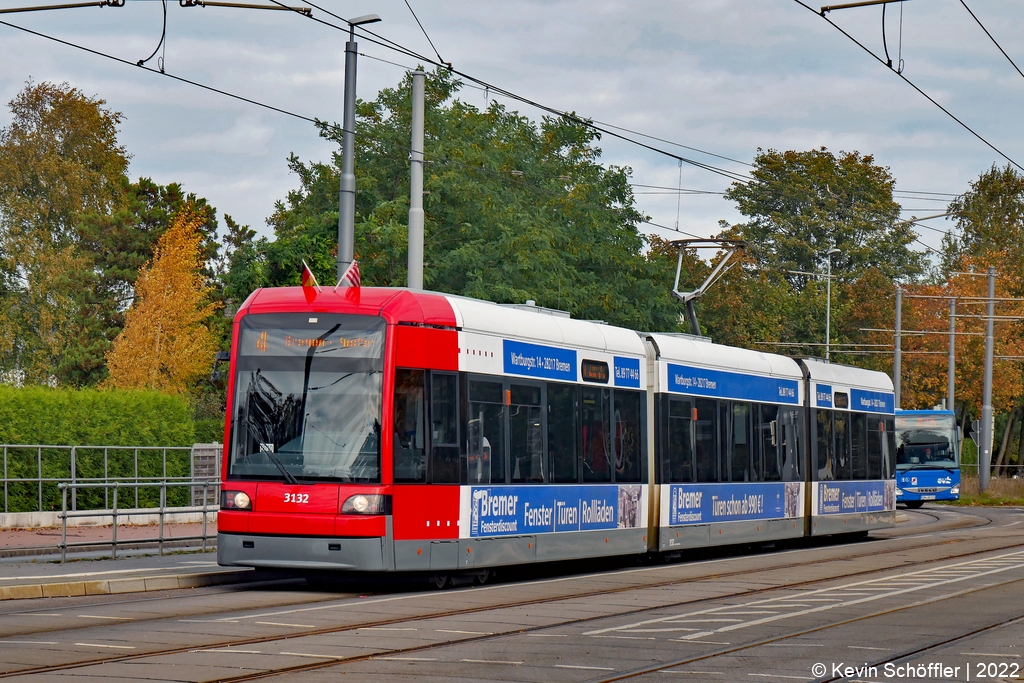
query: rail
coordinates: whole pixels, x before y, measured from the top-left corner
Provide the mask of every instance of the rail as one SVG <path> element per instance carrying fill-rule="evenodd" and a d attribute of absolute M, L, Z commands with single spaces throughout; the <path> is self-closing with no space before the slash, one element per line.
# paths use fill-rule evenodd
<path fill-rule="evenodd" d="M 65 562 L 68 548 L 110 545 L 110 557 L 116 559 L 118 545 L 158 542 L 159 554 L 163 556 L 165 543 L 169 540 L 179 541 L 201 541 L 202 551 L 206 552 L 209 539 L 213 537 L 208 531 L 208 517 L 219 510 L 219 492 L 220 482 L 215 480 L 201 481 L 190 480 L 185 482 L 173 481 L 147 482 L 97 482 L 75 483 L 61 482 L 57 485 L 61 493 L 62 504 L 59 516 L 61 520 L 61 540 L 59 544 L 61 563 Z M 182 512 L 182 508 L 169 508 L 166 503 L 168 489 L 175 487 L 202 488 L 202 506 L 193 506 L 186 510 L 202 513 L 202 535 L 165 537 L 166 514 Z M 110 517 L 112 534 L 110 541 L 94 540 L 69 543 L 67 539 L 68 520 L 78 517 Z M 68 492 L 74 493 L 80 489 L 98 489 L 112 490 L 112 507 L 108 510 L 68 510 Z M 158 516 L 158 536 L 118 540 L 118 517 Z M 118 508 L 120 490 L 126 488 L 135 489 L 136 499 L 139 487 L 158 487 L 160 504 L 156 508 L 137 509 Z"/>
<path fill-rule="evenodd" d="M 166 482 L 184 482 L 203 477 L 213 477 L 219 474 L 220 444 L 196 444 L 192 447 L 76 446 L 44 444 L 0 444 L 2 452 L 3 513 L 54 511 L 61 508 L 58 486 L 61 482 L 107 484 L 115 482 L 136 484 Z M 110 508 L 109 487 L 102 488 L 102 492 L 84 492 L 81 500 L 76 486 L 71 493 L 70 510 Z M 151 507 L 159 504 L 152 496 L 148 497 L 144 488 L 135 486 L 133 494 L 135 507 Z"/>

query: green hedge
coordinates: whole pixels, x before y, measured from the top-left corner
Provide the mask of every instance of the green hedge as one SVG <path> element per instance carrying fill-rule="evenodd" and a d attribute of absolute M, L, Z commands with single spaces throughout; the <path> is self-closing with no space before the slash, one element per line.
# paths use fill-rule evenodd
<path fill-rule="evenodd" d="M 185 397 L 171 396 L 157 392 L 83 389 L 53 389 L 42 387 L 20 388 L 0 386 L 0 443 L 13 444 L 162 446 L 190 446 L 194 443 L 195 427 L 189 402 Z"/>
<path fill-rule="evenodd" d="M 188 398 L 154 392 L 83 389 L 17 388 L 0 386 L 0 443 L 75 446 L 190 446 L 195 442 L 197 429 Z M 78 450 L 76 471 L 79 478 L 134 477 L 137 467 L 139 477 L 162 477 L 165 471 L 161 451 L 108 450 Z M 37 477 L 42 468 L 42 477 L 64 479 L 70 478 L 70 461 L 68 449 L 8 449 L 7 454 L 8 476 L 12 479 Z M 39 509 L 39 486 L 34 482 L 10 482 L 2 506 L 9 512 Z M 190 467 L 188 451 L 167 452 L 166 474 L 170 477 L 188 477 Z M 78 509 L 102 508 L 110 504 L 110 491 L 80 490 L 77 495 Z M 45 483 L 42 489 L 42 509 L 60 510 L 60 493 L 55 484 Z M 146 488 L 139 491 L 138 503 L 145 508 L 159 503 L 158 488 Z M 169 489 L 168 504 L 188 505 L 188 488 Z M 123 490 L 119 507 L 135 506 L 135 490 Z"/>

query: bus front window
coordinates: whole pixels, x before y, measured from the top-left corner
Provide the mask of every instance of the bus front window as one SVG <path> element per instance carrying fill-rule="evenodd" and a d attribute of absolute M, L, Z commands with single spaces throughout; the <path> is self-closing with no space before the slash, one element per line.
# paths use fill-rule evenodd
<path fill-rule="evenodd" d="M 933 416 L 898 416 L 896 420 L 897 470 L 928 468 L 957 468 L 959 463 L 958 450 L 958 436 L 954 417 L 950 415 L 937 415 Z"/>
<path fill-rule="evenodd" d="M 229 476 L 236 478 L 313 482 L 318 480 L 380 482 L 380 455 L 382 380 L 385 321 L 379 317 L 352 315 L 275 314 L 246 316 L 242 320 L 236 355 Z"/>

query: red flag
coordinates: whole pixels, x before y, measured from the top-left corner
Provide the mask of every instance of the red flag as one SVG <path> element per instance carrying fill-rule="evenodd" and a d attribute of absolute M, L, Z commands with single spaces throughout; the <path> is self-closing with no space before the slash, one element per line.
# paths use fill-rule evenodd
<path fill-rule="evenodd" d="M 361 279 L 359 269 L 358 261 L 354 259 L 339 280 L 335 288 L 335 292 L 340 287 L 350 287 L 359 288 L 361 285 Z"/>
<path fill-rule="evenodd" d="M 301 275 L 301 283 L 306 301 L 311 302 L 315 299 L 316 295 L 321 289 L 316 279 L 314 274 L 303 259 L 303 269 Z"/>

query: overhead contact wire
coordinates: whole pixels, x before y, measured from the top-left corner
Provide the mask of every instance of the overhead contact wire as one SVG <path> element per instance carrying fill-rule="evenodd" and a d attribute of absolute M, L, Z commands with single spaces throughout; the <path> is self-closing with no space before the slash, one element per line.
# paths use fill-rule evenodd
<path fill-rule="evenodd" d="M 1024 167 L 1018 163 L 934 99 L 907 77 L 887 66 L 896 75 L 940 110 L 992 150 L 1007 161 L 1024 172 Z M 872 51 L 826 16 L 821 15 L 819 10 L 813 8 L 801 0 L 794 0 L 797 4 L 821 18 L 828 23 L 881 64 L 886 65 L 886 61 L 879 57 Z"/>

